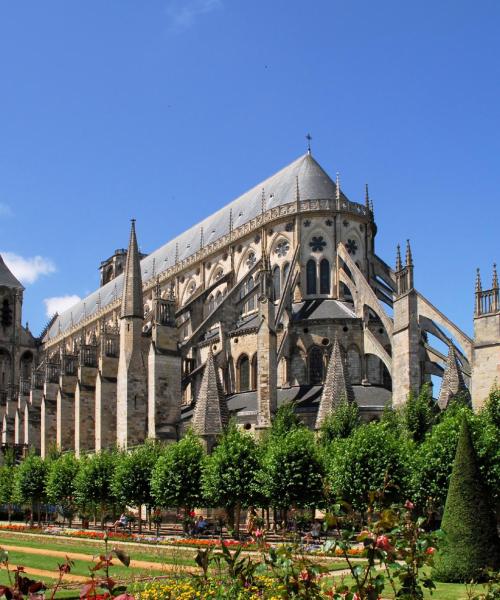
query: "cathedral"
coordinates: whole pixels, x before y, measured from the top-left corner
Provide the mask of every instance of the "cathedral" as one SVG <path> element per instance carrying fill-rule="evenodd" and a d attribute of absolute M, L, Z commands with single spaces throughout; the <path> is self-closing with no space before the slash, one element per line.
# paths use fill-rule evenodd
<path fill-rule="evenodd" d="M 56 314 L 37 338 L 21 322 L 23 288 L 0 257 L 0 386 L 3 447 L 33 448 L 44 457 L 52 445 L 78 454 L 115 446 L 132 448 L 150 437 L 173 442 L 191 425 L 209 450 L 230 418 L 255 435 L 269 427 L 276 408 L 292 401 L 299 417 L 313 429 L 318 429 L 341 401 L 357 402 L 364 420 L 378 419 L 386 405 L 400 406 L 434 375 L 443 379 L 435 400 L 443 410 L 457 393 L 470 399 L 475 409 L 480 408 L 500 375 L 500 306 L 498 277 L 494 268 L 492 286 L 483 290 L 478 271 L 472 340 L 415 288 L 415 268 L 409 243 L 397 251 L 394 269 L 375 253 L 377 228 L 367 188 L 362 203 L 349 200 L 336 180 L 327 174 L 309 152 L 149 255 L 139 253 L 135 220 L 131 224 L 128 246 L 101 263 L 100 288 L 61 314 Z"/>

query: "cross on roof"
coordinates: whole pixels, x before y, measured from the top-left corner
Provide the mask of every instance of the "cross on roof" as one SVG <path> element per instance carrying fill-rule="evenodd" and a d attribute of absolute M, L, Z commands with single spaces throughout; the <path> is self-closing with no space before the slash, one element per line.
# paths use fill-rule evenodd
<path fill-rule="evenodd" d="M 306 138 L 308 142 L 308 154 L 311 154 L 311 143 L 312 137 L 309 132 L 306 136 Z"/>

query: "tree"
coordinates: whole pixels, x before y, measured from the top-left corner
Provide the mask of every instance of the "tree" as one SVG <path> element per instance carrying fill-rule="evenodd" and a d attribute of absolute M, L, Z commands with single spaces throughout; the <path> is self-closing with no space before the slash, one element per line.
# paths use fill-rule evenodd
<path fill-rule="evenodd" d="M 264 492 L 273 506 L 285 511 L 285 522 L 286 520 L 286 512 L 292 505 L 300 508 L 307 507 L 315 507 L 322 499 L 324 470 L 319 451 L 314 441 L 314 434 L 304 427 L 298 427 L 281 436 L 276 437 L 269 442 L 263 457 L 262 473 L 261 478 Z"/>
<path fill-rule="evenodd" d="M 437 510 L 444 506 L 450 478 L 461 422 L 464 414 L 470 415 L 470 410 L 465 407 L 450 407 L 442 414 L 440 422 L 434 426 L 424 441 L 416 450 L 412 480 L 413 496 L 421 509 L 427 506 L 433 507 Z"/>
<path fill-rule="evenodd" d="M 497 569 L 500 564 L 500 543 L 497 532 L 496 522 L 488 494 L 483 482 L 477 463 L 476 456 L 466 416 L 463 416 L 446 502 L 442 523 L 443 538 L 434 568 L 434 575 L 437 580 L 449 582 L 467 582 L 484 578 L 486 568 Z"/>
<path fill-rule="evenodd" d="M 349 437 L 352 433 L 360 424 L 359 408 L 356 402 L 348 402 L 344 400 L 336 407 L 333 413 L 323 423 L 321 427 L 320 438 L 322 444 L 326 445 L 335 439 L 340 439 Z"/>
<path fill-rule="evenodd" d="M 189 429 L 187 433 L 179 442 L 167 446 L 158 459 L 152 473 L 151 487 L 153 496 L 158 506 L 165 507 L 184 507 L 186 513 L 200 504 L 202 500 L 201 482 L 202 470 L 205 453 L 199 438 Z"/>
<path fill-rule="evenodd" d="M 80 507 L 85 508 L 90 505 L 100 509 L 101 519 L 101 528 L 104 529 L 105 509 L 117 501 L 113 492 L 111 483 L 112 483 L 116 461 L 116 452 L 104 450 L 84 459 L 81 464 L 79 471 L 76 477 L 75 484 L 76 499 Z"/>
<path fill-rule="evenodd" d="M 159 455 L 160 445 L 149 439 L 146 443 L 129 453 L 123 453 L 119 455 L 117 459 L 113 477 L 112 486 L 113 492 L 118 501 L 126 505 L 137 506 L 139 515 L 138 519 L 139 533 L 142 533 L 142 506 L 145 505 L 150 509 L 154 502 L 151 491 L 151 479 L 153 470 Z"/>
<path fill-rule="evenodd" d="M 72 520 L 76 509 L 75 486 L 75 482 L 79 469 L 79 462 L 73 453 L 67 453 L 60 456 L 49 462 L 46 483 L 46 492 L 48 500 L 54 504 L 59 504 L 63 511 L 63 516 L 68 518 L 70 528 L 72 525 Z"/>
<path fill-rule="evenodd" d="M 0 503 L 7 506 L 8 521 L 11 522 L 12 511 L 13 489 L 13 482 L 14 474 L 15 470 L 13 466 L 3 465 L 0 469 Z"/>
<path fill-rule="evenodd" d="M 373 493 L 384 491 L 384 503 L 406 499 L 410 475 L 410 452 L 411 442 L 397 436 L 382 424 L 372 423 L 359 427 L 349 438 L 337 441 L 332 447 L 333 456 L 329 462 L 328 479 L 332 496 L 350 503 L 355 509 L 364 511 L 370 503 Z"/>
<path fill-rule="evenodd" d="M 424 439 L 428 431 L 430 431 L 434 422 L 436 413 L 436 408 L 435 403 L 432 397 L 432 392 L 429 383 L 422 386 L 418 395 L 410 393 L 407 401 L 402 410 L 402 422 L 410 438 L 417 443 L 421 443 Z"/>
<path fill-rule="evenodd" d="M 15 472 L 13 492 L 13 497 L 15 501 L 23 504 L 29 504 L 31 508 L 30 519 L 30 526 L 33 526 L 33 521 L 35 508 L 38 508 L 38 520 L 40 523 L 40 504 L 44 497 L 45 493 L 45 481 L 47 470 L 45 461 L 39 457 L 34 455 L 29 455 L 16 467 Z"/>
<path fill-rule="evenodd" d="M 238 429 L 235 424 L 231 422 L 211 455 L 206 458 L 202 476 L 202 487 L 204 496 L 211 505 L 223 507 L 226 511 L 228 518 L 229 526 L 239 533 L 239 519 L 241 507 L 250 506 L 253 502 L 256 492 L 256 476 L 259 465 L 259 455 L 257 446 L 253 438 Z"/>
<path fill-rule="evenodd" d="M 499 450 L 500 446 L 500 393 L 497 389 L 491 392 L 489 399 L 482 411 L 468 421 L 472 429 L 473 440 L 479 466 L 483 479 L 488 487 L 491 496 L 496 507 L 497 514 L 500 514 L 500 454 Z"/>
<path fill-rule="evenodd" d="M 282 405 L 278 408 L 274 417 L 272 423 L 268 436 L 272 438 L 283 436 L 295 429 L 303 426 L 296 414 L 295 409 L 295 402 L 290 402 Z"/>

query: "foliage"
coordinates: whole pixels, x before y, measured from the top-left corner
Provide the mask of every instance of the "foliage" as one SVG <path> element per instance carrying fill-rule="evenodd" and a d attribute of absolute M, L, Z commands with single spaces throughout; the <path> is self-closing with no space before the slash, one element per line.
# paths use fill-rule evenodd
<path fill-rule="evenodd" d="M 381 512 L 379 519 L 358 534 L 346 527 L 338 529 L 336 539 L 325 544 L 325 550 L 330 554 L 337 555 L 340 550 L 350 569 L 354 584 L 350 585 L 342 584 L 336 588 L 332 597 L 339 600 L 345 598 L 358 598 L 358 600 L 368 600 L 380 598 L 388 583 L 392 589 L 395 598 L 406 600 L 423 600 L 425 588 L 432 591 L 435 587 L 433 581 L 426 575 L 424 569 L 432 564 L 435 547 L 435 534 L 425 532 L 423 528 L 424 518 L 415 516 L 413 503 L 406 501 L 404 507 L 392 507 Z M 352 547 L 361 543 L 366 563 L 355 563 L 350 559 Z M 334 510 L 339 525 L 345 516 L 341 505 L 335 505 Z M 377 562 L 383 569 L 375 569 Z"/>
<path fill-rule="evenodd" d="M 185 436 L 178 442 L 166 447 L 159 458 L 153 470 L 151 484 L 152 494 L 158 506 L 167 507 L 172 506 L 179 507 L 183 506 L 190 510 L 201 503 L 201 478 L 204 456 L 203 447 L 198 438 L 190 429 Z"/>
<path fill-rule="evenodd" d="M 320 439 L 322 444 L 326 445 L 335 439 L 341 439 L 349 437 L 360 424 L 359 408 L 357 402 L 348 402 L 344 400 L 336 407 L 332 415 L 326 418 L 321 427 L 321 435 Z"/>
<path fill-rule="evenodd" d="M 477 463 L 467 418 L 463 416 L 442 523 L 443 537 L 441 547 L 435 566 L 435 576 L 438 580 L 452 582 L 465 582 L 483 577 L 485 569 L 489 567 L 495 569 L 500 565 L 500 542 L 498 537 L 494 515 Z"/>
<path fill-rule="evenodd" d="M 40 502 L 44 498 L 45 491 L 46 463 L 40 457 L 33 455 L 29 455 L 17 466 L 15 470 L 13 494 L 13 499 L 17 502 L 31 505 L 31 511 L 30 524 L 33 524 L 33 515 L 35 504 Z"/>
<path fill-rule="evenodd" d="M 500 450 L 500 393 L 496 390 L 491 393 L 490 397 L 483 410 L 471 420 L 473 440 L 481 473 L 484 480 L 494 501 L 500 509 Z"/>
<path fill-rule="evenodd" d="M 70 527 L 72 517 L 76 509 L 75 490 L 75 480 L 78 473 L 80 464 L 73 453 L 68 453 L 59 456 L 48 464 L 48 471 L 46 481 L 46 492 L 48 500 L 55 504 L 60 504 L 65 512 L 70 517 Z"/>
<path fill-rule="evenodd" d="M 13 484 L 15 469 L 11 466 L 5 465 L 0 468 L 0 504 L 5 504 L 8 508 L 9 521 L 10 521 L 11 511 L 11 505 L 13 498 Z"/>
<path fill-rule="evenodd" d="M 410 393 L 406 403 L 402 409 L 401 414 L 403 424 L 409 437 L 415 442 L 420 443 L 424 440 L 427 433 L 431 429 L 435 419 L 436 411 L 435 403 L 432 397 L 432 388 L 428 383 L 422 386 L 418 395 Z"/>
<path fill-rule="evenodd" d="M 287 434 L 270 440 L 262 460 L 262 470 L 259 476 L 264 493 L 272 505 L 278 508 L 287 509 L 293 505 L 299 507 L 313 506 L 321 502 L 322 498 L 324 470 L 321 458 L 315 444 L 313 433 L 303 427 L 291 429 Z"/>
<path fill-rule="evenodd" d="M 139 508 L 139 512 L 142 505 L 152 506 L 154 502 L 151 489 L 151 484 L 152 472 L 158 458 L 159 450 L 159 444 L 149 441 L 129 453 L 121 453 L 117 458 L 113 476 L 112 485 L 113 494 L 121 504 L 135 506 Z M 139 514 L 139 533 L 142 529 L 142 518 Z"/>
<path fill-rule="evenodd" d="M 219 444 L 210 456 L 206 459 L 202 476 L 202 486 L 204 496 L 210 505 L 224 507 L 228 513 L 229 520 L 233 520 L 232 512 L 235 508 L 252 505 L 256 492 L 256 475 L 259 465 L 259 454 L 255 440 L 249 435 L 239 430 L 234 423 L 231 423 L 221 438 Z"/>
<path fill-rule="evenodd" d="M 101 525 L 104 529 L 105 508 L 117 501 L 113 492 L 111 484 L 114 473 L 116 461 L 116 453 L 104 450 L 82 460 L 75 482 L 75 488 L 77 503 L 82 507 L 87 507 L 90 505 L 99 506 L 101 511 Z"/>
<path fill-rule="evenodd" d="M 269 432 L 269 437 L 272 438 L 281 437 L 287 434 L 294 429 L 303 427 L 303 425 L 300 421 L 295 411 L 295 403 L 291 402 L 282 405 L 278 408 L 272 422 Z"/>
<path fill-rule="evenodd" d="M 330 492 L 333 497 L 340 498 L 352 504 L 357 510 L 365 510 L 369 503 L 371 494 L 377 490 L 384 490 L 384 503 L 401 500 L 406 496 L 409 485 L 410 471 L 410 455 L 411 443 L 396 436 L 382 424 L 371 423 L 359 427 L 350 438 L 338 441 L 332 449 L 335 453 L 334 459 L 330 460 L 328 476 Z"/>
<path fill-rule="evenodd" d="M 485 404 L 484 410 L 485 416 L 493 425 L 500 429 L 500 390 L 497 386 L 490 394 L 488 399 Z"/>
<path fill-rule="evenodd" d="M 431 505 L 437 508 L 444 506 L 450 478 L 461 422 L 464 415 L 470 415 L 470 409 L 463 407 L 454 409 L 450 408 L 442 415 L 441 422 L 435 425 L 424 441 L 417 449 L 413 473 L 413 483 L 414 497 L 421 508 Z"/>

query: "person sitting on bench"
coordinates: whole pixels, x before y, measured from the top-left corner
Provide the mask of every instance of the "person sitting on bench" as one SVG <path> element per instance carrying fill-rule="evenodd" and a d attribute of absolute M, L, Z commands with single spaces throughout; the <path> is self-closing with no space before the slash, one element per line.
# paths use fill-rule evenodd
<path fill-rule="evenodd" d="M 203 534 L 207 528 L 208 526 L 208 522 L 201 514 L 194 525 L 193 534 Z"/>
<path fill-rule="evenodd" d="M 124 529 L 126 529 L 128 525 L 128 518 L 125 513 L 121 513 L 120 517 L 113 525 L 113 527 L 116 534 L 117 531 L 117 527 L 121 527 Z"/>

